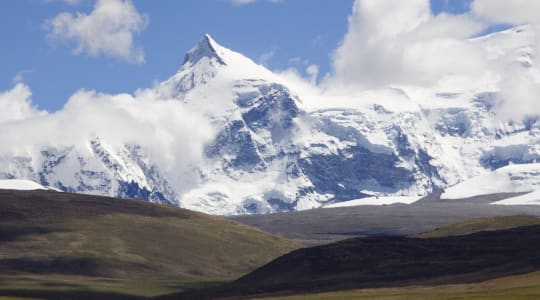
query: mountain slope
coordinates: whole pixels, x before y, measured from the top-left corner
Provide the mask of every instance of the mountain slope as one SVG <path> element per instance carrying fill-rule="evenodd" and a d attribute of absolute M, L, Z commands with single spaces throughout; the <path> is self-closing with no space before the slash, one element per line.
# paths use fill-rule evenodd
<path fill-rule="evenodd" d="M 161 173 L 159 169 L 148 156 L 145 150 L 137 145 L 124 145 L 119 148 L 111 146 L 97 136 L 80 144 L 64 147 L 54 147 L 47 145 L 36 145 L 41 147 L 38 152 L 24 156 L 17 155 L 9 156 L 3 156 L 0 160 L 0 178 L 11 179 L 25 179 L 37 182 L 44 186 L 48 186 L 64 191 L 126 198 L 130 197 L 143 199 L 153 202 L 177 205 L 179 200 L 177 193 L 173 190 L 169 182 Z"/>
<path fill-rule="evenodd" d="M 131 200 L 121 201 L 111 198 L 45 191 L 20 191 L 0 190 L 0 265 L 3 275 L 58 274 L 73 276 L 91 276 L 129 279 L 138 278 L 152 279 L 173 277 L 196 278 L 234 278 L 298 246 L 294 243 L 236 222 L 183 209 Z"/>

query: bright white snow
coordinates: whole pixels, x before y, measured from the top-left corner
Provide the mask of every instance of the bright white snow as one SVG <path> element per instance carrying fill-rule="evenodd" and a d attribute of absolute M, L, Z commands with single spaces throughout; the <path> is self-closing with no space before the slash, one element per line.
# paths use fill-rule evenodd
<path fill-rule="evenodd" d="M 495 202 L 491 204 L 500 205 L 540 205 L 540 190 L 538 190 L 519 196 L 506 199 L 496 202 Z"/>
<path fill-rule="evenodd" d="M 418 201 L 421 197 L 392 196 L 386 196 L 384 197 L 370 197 L 337 203 L 325 206 L 325 208 L 348 207 L 354 206 L 371 205 L 376 206 L 381 205 L 404 204 L 410 204 Z"/>
<path fill-rule="evenodd" d="M 5 180 L 0 180 L 0 189 L 21 190 L 48 190 L 49 188 L 43 186 L 35 182 L 29 180 L 13 179 L 9 179 Z"/>
<path fill-rule="evenodd" d="M 487 174 L 475 177 L 448 188 L 447 188 L 440 198 L 444 199 L 455 199 L 466 198 L 475 196 L 502 193 L 506 193 L 529 192 L 540 189 L 540 163 L 528 164 L 510 165 L 496 170 Z"/>

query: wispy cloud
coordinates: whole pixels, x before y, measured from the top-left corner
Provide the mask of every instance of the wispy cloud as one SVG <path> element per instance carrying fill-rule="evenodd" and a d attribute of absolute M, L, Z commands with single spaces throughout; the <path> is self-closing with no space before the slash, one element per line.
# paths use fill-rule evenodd
<path fill-rule="evenodd" d="M 325 40 L 326 38 L 322 35 L 319 34 L 313 38 L 311 42 L 311 46 L 314 48 L 318 48 L 321 47 L 325 44 Z"/>
<path fill-rule="evenodd" d="M 80 4 L 82 0 L 43 0 L 41 1 L 45 3 L 62 2 L 69 5 L 76 5 Z"/>
<path fill-rule="evenodd" d="M 234 5 L 241 6 L 241 5 L 252 4 L 257 2 L 261 2 L 261 0 L 227 0 Z M 280 3 L 286 0 L 266 0 L 266 2 L 275 3 Z"/>
<path fill-rule="evenodd" d="M 31 74 L 35 72 L 34 70 L 21 70 L 23 71 L 19 71 L 12 79 L 12 82 L 15 84 L 24 82 L 25 78 L 26 75 Z"/>
<path fill-rule="evenodd" d="M 277 52 L 277 49 L 273 49 L 260 55 L 258 61 L 258 63 L 264 66 L 267 66 L 269 61 L 274 57 Z"/>
<path fill-rule="evenodd" d="M 315 85 L 317 82 L 319 71 L 319 66 L 314 64 L 312 64 L 308 66 L 305 71 L 309 78 L 311 84 Z"/>
<path fill-rule="evenodd" d="M 134 45 L 134 36 L 144 30 L 148 23 L 148 18 L 146 15 L 139 13 L 131 1 L 127 0 L 98 0 L 95 5 L 92 11 L 88 14 L 78 12 L 74 14 L 73 13 L 63 12 L 59 14 L 54 18 L 46 21 L 45 26 L 48 31 L 48 36 L 51 41 L 58 42 L 74 42 L 76 46 L 73 52 L 78 55 L 85 53 L 91 56 L 103 55 L 135 63 L 144 63 L 144 51 L 141 47 Z"/>
<path fill-rule="evenodd" d="M 256 0 L 230 0 L 231 3 L 235 5 L 241 5 L 250 4 L 256 2 Z"/>

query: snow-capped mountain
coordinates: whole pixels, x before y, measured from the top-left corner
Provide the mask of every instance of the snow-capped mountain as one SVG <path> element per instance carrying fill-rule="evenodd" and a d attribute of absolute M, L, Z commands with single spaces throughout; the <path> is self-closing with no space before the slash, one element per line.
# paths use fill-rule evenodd
<path fill-rule="evenodd" d="M 498 101 L 497 90 L 489 84 L 458 91 L 405 87 L 347 95 L 329 93 L 315 96 L 304 92 L 279 74 L 275 74 L 240 54 L 221 46 L 207 35 L 187 54 L 179 72 L 150 91 L 156 99 L 175 99 L 191 110 L 204 116 L 215 130 L 215 135 L 203 150 L 204 160 L 192 168 L 195 185 L 178 191 L 173 177 L 154 162 L 150 154 L 140 145 L 128 144 L 115 148 L 98 136 L 85 143 L 64 148 L 44 147 L 38 154 L 31 156 L 7 156 L 0 158 L 0 178 L 25 178 L 66 191 L 139 198 L 150 201 L 170 204 L 215 214 L 261 213 L 307 209 L 374 195 L 417 197 L 513 163 L 532 163 L 540 156 L 540 125 L 535 117 L 518 122 L 503 122 L 494 116 Z M 493 60 L 514 62 L 529 69 L 532 38 L 527 25 L 476 39 L 471 41 L 486 48 Z"/>
<path fill-rule="evenodd" d="M 151 162 L 138 145 L 126 145 L 118 150 L 101 142 L 99 138 L 95 138 L 84 144 L 60 149 L 47 147 L 42 149 L 37 155 L 30 157 L 15 156 L 11 157 L 3 157 L 0 178 L 11 179 L 23 178 L 37 182 L 44 186 L 49 186 L 63 191 L 103 195 L 117 197 L 130 197 L 142 199 L 154 202 L 178 205 L 178 197 L 156 167 Z"/>
<path fill-rule="evenodd" d="M 200 167 L 201 180 L 200 185 L 182 196 L 182 205 L 189 208 L 215 213 L 249 213 L 304 209 L 318 207 L 325 203 L 354 199 L 366 195 L 360 191 L 365 188 L 388 193 L 423 194 L 446 183 L 429 161 L 433 158 L 424 149 L 419 148 L 417 139 L 408 137 L 421 131 L 427 141 L 433 135 L 428 124 L 424 122 L 418 104 L 412 110 L 402 109 L 398 112 L 400 123 L 395 122 L 395 115 L 380 105 L 369 105 L 361 107 L 333 107 L 312 110 L 288 87 L 283 79 L 248 59 L 219 45 L 206 35 L 197 46 L 188 53 L 180 71 L 159 87 L 160 94 L 175 98 L 196 110 L 201 111 L 211 119 L 218 131 L 215 140 L 206 147 L 207 164 Z"/>

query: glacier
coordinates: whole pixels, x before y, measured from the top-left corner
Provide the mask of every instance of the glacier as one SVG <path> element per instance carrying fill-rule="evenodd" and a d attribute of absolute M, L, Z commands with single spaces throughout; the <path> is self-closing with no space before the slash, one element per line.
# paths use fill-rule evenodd
<path fill-rule="evenodd" d="M 151 152 L 142 145 L 129 143 L 119 146 L 96 135 L 80 144 L 64 147 L 42 145 L 40 151 L 32 155 L 0 155 L 0 179 L 28 179 L 63 191 L 139 199 L 187 208 L 212 214 L 229 215 L 301 210 L 334 205 L 347 201 L 365 198 L 374 203 L 373 193 L 384 199 L 417 199 L 437 189 L 453 186 L 470 178 L 485 175 L 509 165 L 534 163 L 540 156 L 540 122 L 534 116 L 518 122 L 503 121 L 495 116 L 498 100 L 498 90 L 488 83 L 457 91 L 410 87 L 398 87 L 358 93 L 328 93 L 315 96 L 304 91 L 279 73 L 274 73 L 244 56 L 220 45 L 207 34 L 187 53 L 178 72 L 148 91 L 156 99 L 173 99 L 182 103 L 186 108 L 203 116 L 216 134 L 204 147 L 201 162 L 191 167 L 189 176 L 195 184 L 179 189 L 178 179 L 156 162 Z M 487 49 L 493 60 L 507 60 L 529 69 L 533 38 L 527 26 L 520 27 L 474 39 L 475 43 Z"/>

